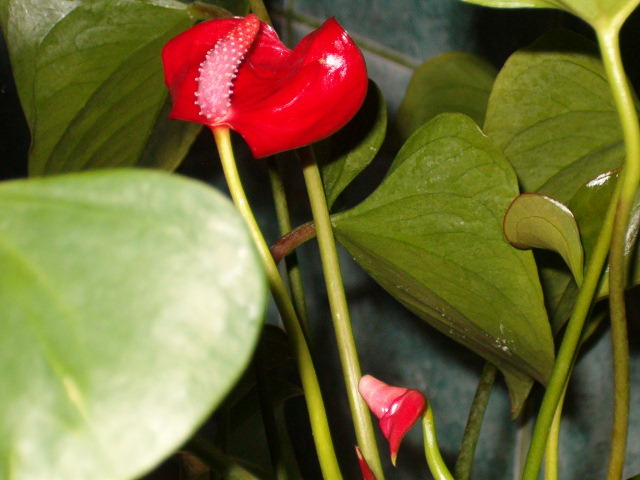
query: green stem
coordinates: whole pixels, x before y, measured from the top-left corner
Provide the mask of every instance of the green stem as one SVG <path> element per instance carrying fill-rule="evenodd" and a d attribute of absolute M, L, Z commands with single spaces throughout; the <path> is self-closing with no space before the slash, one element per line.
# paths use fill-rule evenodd
<path fill-rule="evenodd" d="M 545 450 L 545 457 L 544 480 L 558 480 L 558 453 L 560 429 L 562 411 L 566 392 L 566 385 L 565 387 L 555 413 L 550 429 Z"/>
<path fill-rule="evenodd" d="M 268 162 L 269 175 L 276 213 L 281 237 L 291 232 L 292 228 L 285 188 L 282 178 L 283 178 L 281 165 L 279 159 L 270 158 Z M 297 315 L 301 322 L 304 331 L 308 339 L 310 334 L 309 327 L 307 309 L 301 274 L 297 258 L 296 252 L 293 251 L 285 257 L 285 267 L 292 298 Z"/>
<path fill-rule="evenodd" d="M 598 38 L 605 68 L 619 115 L 625 142 L 626 157 L 619 180 L 621 184 L 610 249 L 609 266 L 609 294 L 614 372 L 614 405 L 613 426 L 607 480 L 619 480 L 622 476 L 625 458 L 629 415 L 629 353 L 624 289 L 626 285 L 626 273 L 624 252 L 627 226 L 640 179 L 640 132 L 636 110 L 621 60 L 619 48 L 619 28 L 606 28 L 598 31 Z"/>
<path fill-rule="evenodd" d="M 326 480 L 338 480 L 342 478 L 334 450 L 319 384 L 307 343 L 293 306 L 279 272 L 252 212 L 241 183 L 231 145 L 229 129 L 225 127 L 215 127 L 213 131 L 227 183 L 236 207 L 245 220 L 263 263 L 271 292 L 293 347 L 299 370 L 306 401 L 309 412 L 311 426 L 318 456 L 323 475 Z"/>
<path fill-rule="evenodd" d="M 581 287 L 577 297 L 575 306 L 567 324 L 566 329 L 537 418 L 523 471 L 522 480 L 537 480 L 545 449 L 546 442 L 555 413 L 572 368 L 586 318 L 590 311 L 608 253 L 610 244 L 616 207 L 620 189 L 620 183 L 617 184 L 605 217 Z"/>
<path fill-rule="evenodd" d="M 457 459 L 454 471 L 456 480 L 467 480 L 470 478 L 475 451 L 481 429 L 482 423 L 496 375 L 497 369 L 492 363 L 485 362 L 476 391 L 463 435 L 460 452 Z"/>
<path fill-rule="evenodd" d="M 449 471 L 441 455 L 438 445 L 434 419 L 431 404 L 427 401 L 427 406 L 422 418 L 422 422 L 424 443 L 425 453 L 428 465 L 435 480 L 455 480 Z"/>
<path fill-rule="evenodd" d="M 345 294 L 331 221 L 319 168 L 311 148 L 305 147 L 298 150 L 303 166 L 303 172 L 311 205 L 325 278 L 327 292 L 334 325 L 339 353 L 358 444 L 366 461 L 378 480 L 383 480 L 384 478 L 370 414 L 367 406 L 358 391 L 358 383 L 362 377 Z"/>

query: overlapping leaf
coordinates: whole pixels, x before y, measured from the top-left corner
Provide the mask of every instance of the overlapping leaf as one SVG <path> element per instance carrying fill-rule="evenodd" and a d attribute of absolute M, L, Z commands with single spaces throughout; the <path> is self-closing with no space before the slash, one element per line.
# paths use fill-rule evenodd
<path fill-rule="evenodd" d="M 430 59 L 415 69 L 404 98 L 398 110 L 396 122 L 401 138 L 405 140 L 422 125 L 440 113 L 463 113 L 470 117 L 480 126 L 484 123 L 488 100 L 497 71 L 491 64 L 479 56 L 464 52 L 448 52 Z"/>
<path fill-rule="evenodd" d="M 440 330 L 497 365 L 506 375 L 514 409 L 519 409 L 531 386 L 530 377 L 546 382 L 553 363 L 553 343 L 534 262 L 531 252 L 518 250 L 508 244 L 502 235 L 502 218 L 510 202 L 518 193 L 516 177 L 506 159 L 469 118 L 458 114 L 440 115 L 417 131 L 403 147 L 382 184 L 371 196 L 358 206 L 335 217 L 337 238 L 377 281 L 408 308 Z"/>
<path fill-rule="evenodd" d="M 163 79 L 160 51 L 166 40 L 192 25 L 196 11 L 179 2 L 171 1 L 137 0 L 108 2 L 55 0 L 51 2 L 9 0 L 0 7 L 0 17 L 9 48 L 18 91 L 32 135 L 32 142 L 29 163 L 30 173 L 36 175 L 95 168 L 136 165 L 144 155 L 143 165 L 172 169 L 182 158 L 198 130 L 195 126 L 179 126 L 175 129 L 159 127 L 164 130 L 147 145 L 152 130 L 166 121 L 162 110 L 167 94 Z"/>
<path fill-rule="evenodd" d="M 565 31 L 557 31 L 547 35 L 529 47 L 515 53 L 506 63 L 497 78 L 490 98 L 484 130 L 502 150 L 513 166 L 524 191 L 542 193 L 566 205 L 583 184 L 600 174 L 618 167 L 623 160 L 624 148 L 617 114 L 596 46 L 575 34 Z"/>
<path fill-rule="evenodd" d="M 9 182 L 0 186 L 0 303 L 0 366 L 0 477 L 17 479 L 126 479 L 138 477 L 181 444 L 224 397 L 247 365 L 260 329 L 266 293 L 260 264 L 241 218 L 224 196 L 196 183 L 153 172 L 118 171 L 85 173 L 39 180 Z"/>

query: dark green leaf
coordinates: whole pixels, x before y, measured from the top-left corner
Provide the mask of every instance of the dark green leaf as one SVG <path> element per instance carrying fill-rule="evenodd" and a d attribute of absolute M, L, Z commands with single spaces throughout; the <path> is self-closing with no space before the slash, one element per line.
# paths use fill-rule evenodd
<path fill-rule="evenodd" d="M 489 101 L 485 131 L 502 150 L 513 166 L 524 191 L 537 191 L 566 204 L 583 184 L 596 176 L 619 166 L 625 153 L 617 114 L 597 51 L 597 47 L 585 39 L 567 31 L 556 31 L 544 37 L 533 45 L 512 55 L 498 76 Z"/>
<path fill-rule="evenodd" d="M 266 292 L 261 266 L 241 218 L 224 196 L 197 183 L 158 173 L 134 171 L 89 173 L 6 183 L 0 186 L 0 303 L 1 354 L 0 477 L 22 479 L 127 479 L 139 476 L 186 440 L 235 383 L 248 362 L 261 327 Z"/>
<path fill-rule="evenodd" d="M 374 158 L 381 146 L 386 133 L 387 121 L 387 111 L 383 96 L 378 86 L 370 79 L 367 96 L 362 107 L 353 119 L 344 127 L 329 138 L 314 145 L 320 166 L 328 204 L 330 208 L 339 195 Z"/>
<path fill-rule="evenodd" d="M 437 117 L 416 132 L 403 147 L 382 184 L 369 198 L 355 208 L 335 217 L 335 226 L 338 239 L 374 279 L 411 310 L 447 335 L 465 345 L 499 367 L 506 375 L 514 409 L 518 411 L 531 386 L 530 376 L 546 383 L 554 360 L 553 343 L 532 252 L 515 249 L 507 243 L 502 234 L 502 218 L 510 202 L 518 193 L 517 182 L 513 171 L 499 150 L 489 141 L 469 118 L 459 114 L 446 114 Z"/>
<path fill-rule="evenodd" d="M 147 147 L 147 139 L 164 112 L 162 106 L 167 96 L 160 57 L 161 48 L 170 38 L 190 26 L 194 22 L 193 10 L 180 2 L 144 0 L 106 2 L 56 1 L 43 3 L 36 0 L 12 0 L 4 3 L 1 20 L 6 33 L 17 86 L 32 135 L 32 142 L 29 162 L 31 175 L 39 175 L 86 169 L 136 165 L 146 148 L 144 164 L 171 169 L 181 160 L 193 131 L 185 132 L 183 127 L 167 129 Z M 165 145 L 167 149 L 159 159 L 149 159 L 148 152 L 160 152 Z"/>
<path fill-rule="evenodd" d="M 564 205 L 544 195 L 530 193 L 526 193 L 518 196 L 511 204 L 504 217 L 503 226 L 505 237 L 514 246 L 525 249 L 534 248 L 540 248 L 554 251 L 562 256 L 566 263 L 570 268 L 577 283 L 581 284 L 583 276 L 583 263 L 584 255 L 577 223 L 571 211 Z"/>
<path fill-rule="evenodd" d="M 448 52 L 428 60 L 416 69 L 410 81 L 405 97 L 400 105 L 396 120 L 397 128 L 404 141 L 419 127 L 440 113 L 462 113 L 468 115 L 480 126 L 484 123 L 488 100 L 497 71 L 490 63 L 478 56 L 464 52 Z"/>

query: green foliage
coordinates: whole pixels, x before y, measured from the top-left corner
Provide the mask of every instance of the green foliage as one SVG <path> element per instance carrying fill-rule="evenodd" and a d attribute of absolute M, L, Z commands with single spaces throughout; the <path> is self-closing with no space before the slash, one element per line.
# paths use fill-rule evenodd
<path fill-rule="evenodd" d="M 624 153 L 621 131 L 615 107 L 596 46 L 585 39 L 567 31 L 557 31 L 545 36 L 531 46 L 513 54 L 498 75 L 490 99 L 484 131 L 504 153 L 516 171 L 523 191 L 542 193 L 566 205 L 583 184 L 600 174 L 620 166 Z"/>
<path fill-rule="evenodd" d="M 430 59 L 415 69 L 404 98 L 399 108 L 396 120 L 397 127 L 402 139 L 405 140 L 422 125 L 440 113 L 462 113 L 470 117 L 479 125 L 483 125 L 489 97 L 497 72 L 491 64 L 479 56 L 464 52 L 448 52 Z"/>
<path fill-rule="evenodd" d="M 332 206 L 339 195 L 370 163 L 378 152 L 385 137 L 387 124 L 387 113 L 386 104 L 379 88 L 373 81 L 369 81 L 369 89 L 363 105 L 355 117 L 344 127 L 329 138 L 313 146 L 319 161 L 328 205 Z"/>
<path fill-rule="evenodd" d="M 446 114 L 437 117 L 415 133 L 400 151 L 384 181 L 372 195 L 355 208 L 337 216 L 335 222 L 337 238 L 376 281 L 413 312 L 443 332 L 498 366 L 506 374 L 514 410 L 519 410 L 531 386 L 528 376 L 544 382 L 548 379 L 554 359 L 553 344 L 532 253 L 515 249 L 503 239 L 502 218 L 510 202 L 518 193 L 517 182 L 512 169 L 499 150 L 488 140 L 471 120 L 461 114 Z"/>
<path fill-rule="evenodd" d="M 0 307 L 1 351 L 0 400 L 0 477 L 16 479 L 129 479 L 140 475 L 183 443 L 216 405 L 220 403 L 245 368 L 260 330 L 265 298 L 265 283 L 257 255 L 241 218 L 223 196 L 196 183 L 152 172 L 114 171 L 8 182 L 0 186 Z"/>
<path fill-rule="evenodd" d="M 167 169 L 175 168 L 199 129 L 193 126 L 182 126 L 176 129 L 166 128 L 166 111 L 161 109 L 168 94 L 164 85 L 160 52 L 166 41 L 194 23 L 193 11 L 180 2 L 143 0 L 108 2 L 75 2 L 60 0 L 49 2 L 8 0 L 0 9 L 1 19 L 11 55 L 15 79 L 32 136 L 29 166 L 31 175 L 41 175 L 87 169 L 137 165 L 142 155 L 144 165 Z M 148 142 L 152 129 L 157 126 L 161 130 Z M 163 151 L 159 157 L 149 154 Z"/>
<path fill-rule="evenodd" d="M 525 249 L 534 248 L 540 248 L 554 251 L 561 255 L 566 263 L 570 268 L 577 283 L 581 284 L 583 276 L 583 251 L 578 226 L 574 217 L 570 210 L 565 206 L 548 197 L 538 194 L 526 193 L 518 196 L 509 207 L 504 217 L 503 228 L 506 239 L 514 246 Z"/>

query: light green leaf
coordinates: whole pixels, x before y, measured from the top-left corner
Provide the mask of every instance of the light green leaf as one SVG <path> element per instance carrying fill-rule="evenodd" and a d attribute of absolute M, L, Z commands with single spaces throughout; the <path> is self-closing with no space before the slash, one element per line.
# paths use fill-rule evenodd
<path fill-rule="evenodd" d="M 32 175 L 40 175 L 86 169 L 136 165 L 147 146 L 147 140 L 160 116 L 166 113 L 162 109 L 168 92 L 164 85 L 160 51 L 166 41 L 192 24 L 194 11 L 182 3 L 170 0 L 90 1 L 66 1 L 8 0 L 0 9 L 2 25 L 5 30 L 18 90 L 32 135 L 29 168 Z M 147 149 L 163 151 L 163 157 L 155 160 L 145 159 L 143 163 L 171 170 L 181 159 L 185 152 L 184 143 L 192 139 L 193 128 L 188 132 L 180 127 L 166 130 Z"/>
<path fill-rule="evenodd" d="M 491 64 L 479 56 L 464 52 L 448 52 L 430 59 L 415 69 L 404 98 L 399 108 L 396 120 L 397 127 L 403 141 L 422 125 L 440 113 L 463 113 L 470 117 L 480 126 L 484 123 L 488 100 L 497 71 Z"/>
<path fill-rule="evenodd" d="M 225 197 L 199 183 L 148 171 L 110 171 L 10 182 L 0 185 L 0 329 L 0 405 L 0 477 L 16 479 L 127 479 L 138 477 L 183 443 L 225 396 L 245 368 L 260 331 L 265 302 L 265 283 L 259 260 L 241 218 Z"/>
<path fill-rule="evenodd" d="M 438 329 L 498 366 L 506 375 L 514 410 L 518 411 L 531 386 L 529 376 L 546 383 L 554 361 L 553 343 L 532 252 L 515 249 L 507 243 L 502 234 L 502 218 L 510 202 L 518 193 L 517 182 L 513 171 L 504 157 L 469 118 L 459 114 L 443 114 L 419 129 L 402 148 L 385 179 L 376 191 L 360 205 L 335 217 L 336 237 L 373 278 L 409 309 Z"/>
<path fill-rule="evenodd" d="M 328 206 L 332 206 L 339 195 L 369 164 L 378 152 L 385 137 L 387 124 L 387 109 L 382 93 L 377 85 L 370 79 L 368 92 L 362 107 L 353 119 L 344 127 L 335 134 L 325 140 L 313 145 L 320 165 Z"/>
<path fill-rule="evenodd" d="M 489 102 L 484 131 L 504 153 L 513 166 L 524 191 L 537 191 L 566 204 L 583 184 L 600 174 L 618 167 L 623 160 L 624 148 L 617 114 L 595 45 L 585 39 L 567 31 L 556 31 L 544 37 L 533 45 L 512 55 L 498 75 Z"/>
<path fill-rule="evenodd" d="M 463 0 L 467 2 L 490 7 L 505 8 L 553 8 L 563 10 L 573 14 L 590 24 L 596 29 L 603 25 L 607 25 L 612 24 L 621 25 L 624 21 L 639 4 L 640 0 Z"/>
<path fill-rule="evenodd" d="M 566 263 L 570 268 L 576 281 L 580 285 L 583 278 L 583 262 L 584 256 L 578 226 L 572 212 L 564 205 L 546 196 L 538 194 L 526 193 L 518 196 L 511 204 L 504 217 L 503 226 L 505 237 L 515 247 L 524 249 L 535 248 L 545 249 L 554 251 L 561 255 Z"/>

